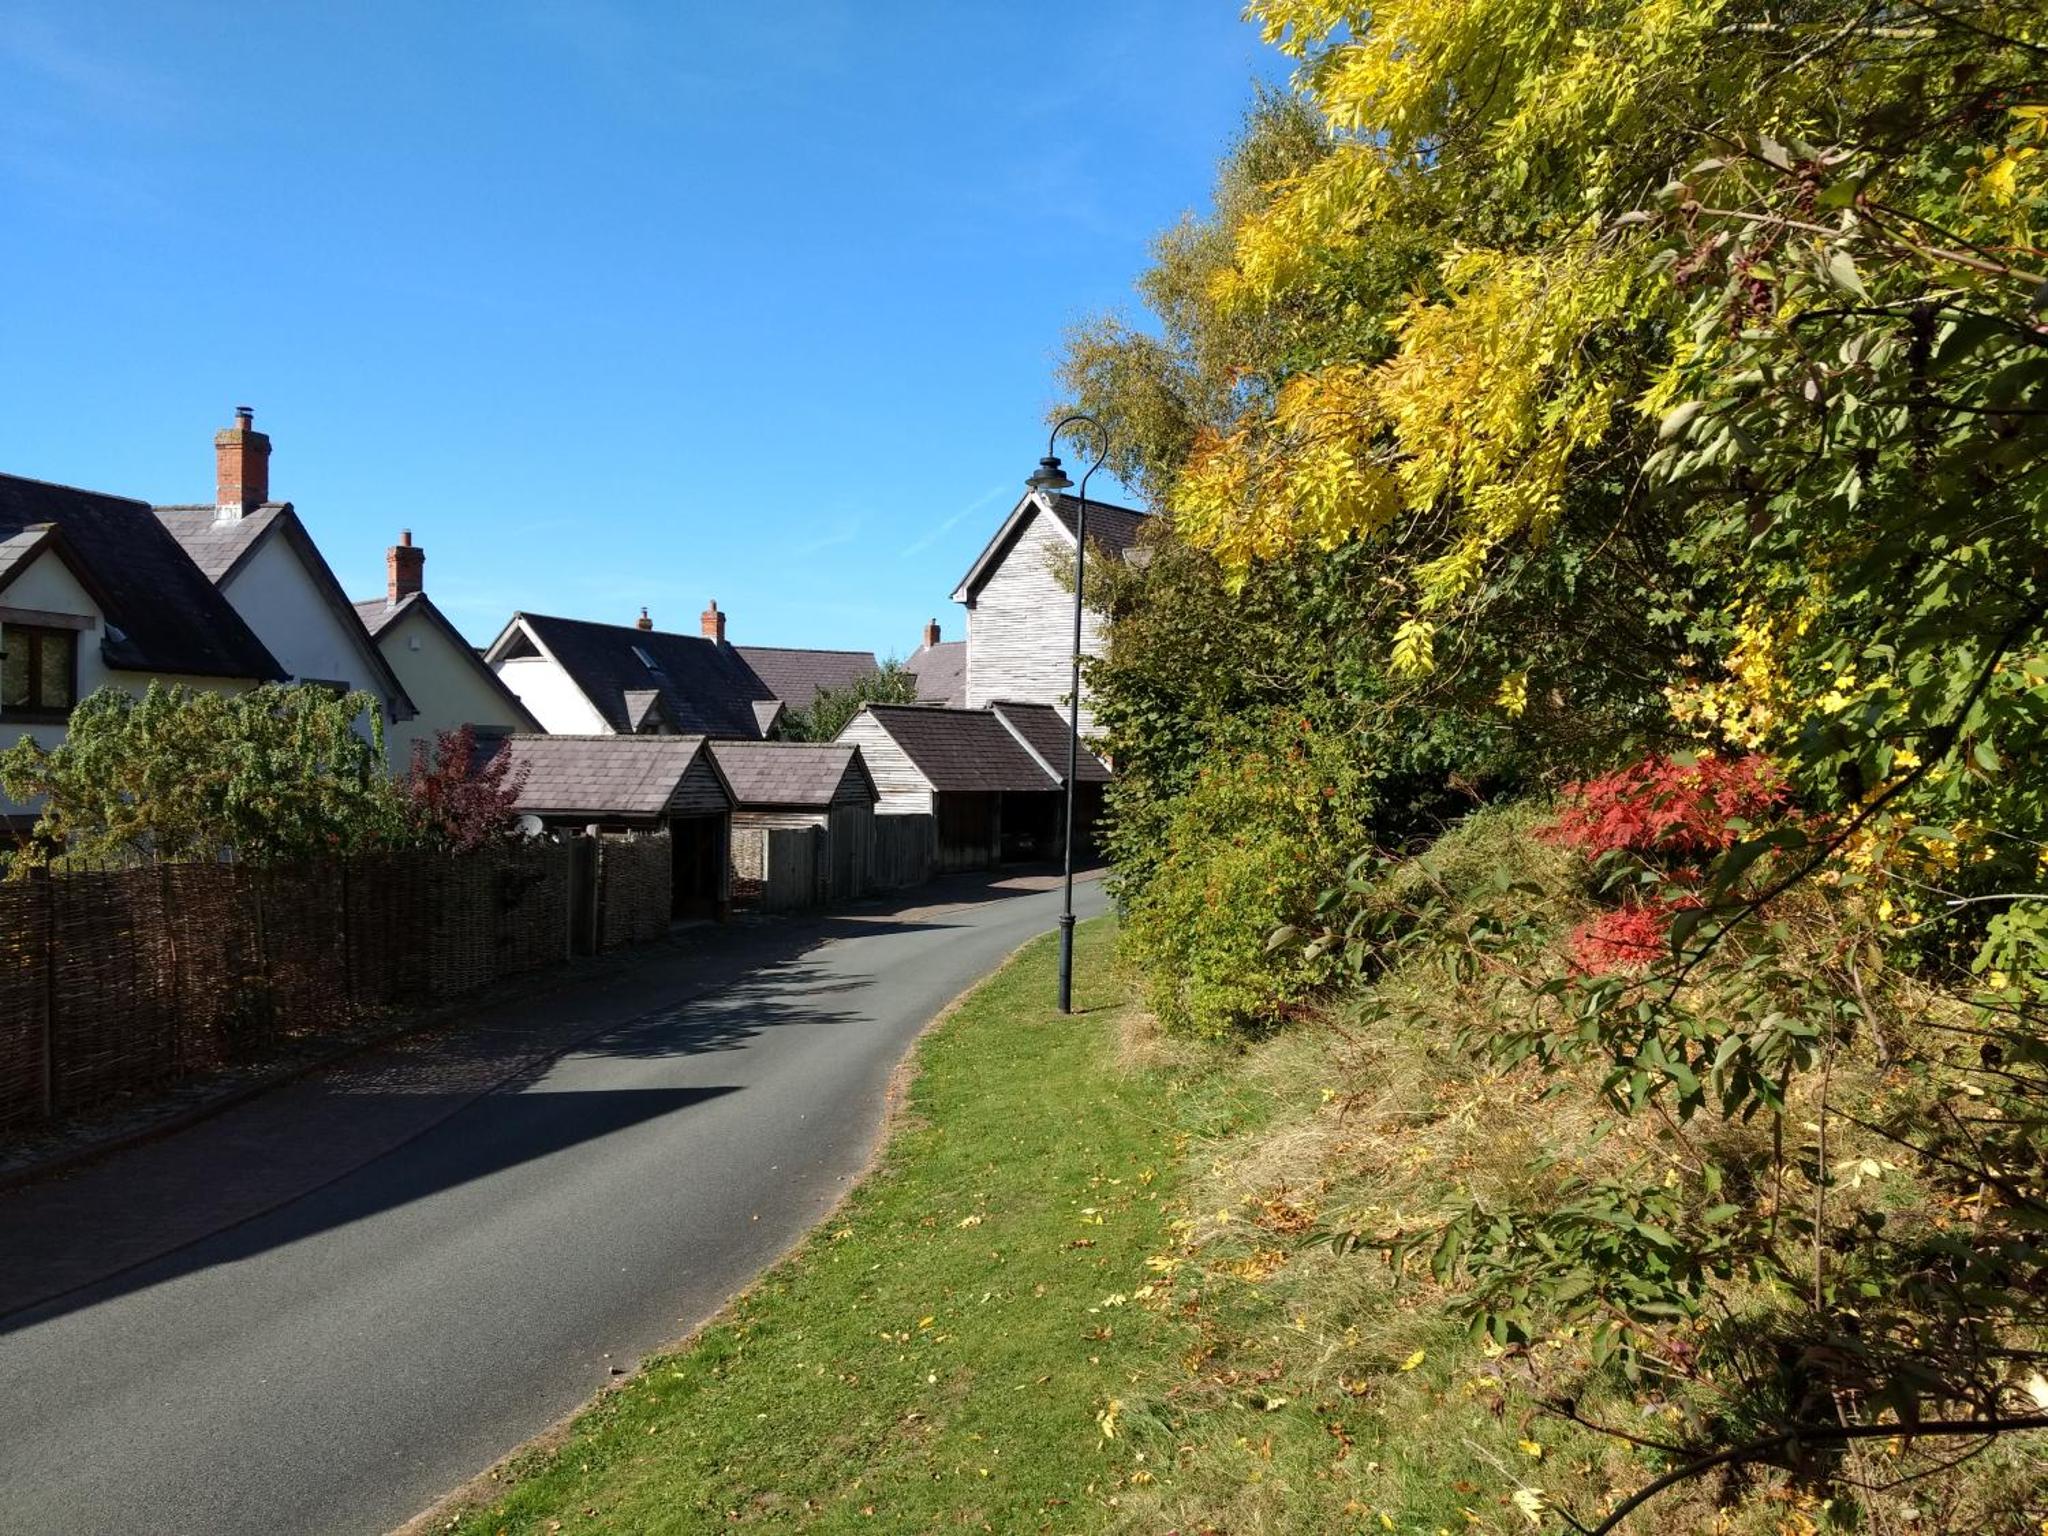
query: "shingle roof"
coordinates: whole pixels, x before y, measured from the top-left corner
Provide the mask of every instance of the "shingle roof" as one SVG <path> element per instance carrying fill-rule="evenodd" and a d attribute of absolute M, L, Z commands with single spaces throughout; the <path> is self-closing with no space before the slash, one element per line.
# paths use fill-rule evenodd
<path fill-rule="evenodd" d="M 119 669 L 280 681 L 284 670 L 144 502 L 0 474 L 0 540 L 11 541 L 36 524 L 55 524 L 66 548 L 88 573 L 104 602 L 109 630 L 101 645 L 108 664 Z"/>
<path fill-rule="evenodd" d="M 933 788 L 940 792 L 1050 791 L 1058 784 L 992 713 L 984 710 L 964 710 L 915 705 L 869 705 L 865 711 L 894 740 Z"/>
<path fill-rule="evenodd" d="M 1148 513 L 1089 498 L 1086 509 L 1088 538 L 1091 546 L 1098 546 L 1119 558 L 1135 545 L 1140 531 L 1150 518 Z M 1058 492 L 1052 499 L 1054 512 L 1071 535 L 1075 530 L 1079 519 L 1080 503 L 1077 497 Z"/>
<path fill-rule="evenodd" d="M 1070 719 L 1064 712 L 1047 704 L 1010 701 L 993 701 L 989 707 L 1044 763 L 1057 779 L 1064 780 L 1070 737 Z M 1079 783 L 1107 783 L 1112 776 L 1108 768 L 1083 743 L 1078 754 L 1076 777 Z"/>
<path fill-rule="evenodd" d="M 818 692 L 843 689 L 881 670 L 876 656 L 870 652 L 751 646 L 733 647 L 773 696 L 796 708 L 807 708 Z"/>
<path fill-rule="evenodd" d="M 526 773 L 516 804 L 522 812 L 538 814 L 647 817 L 664 811 L 704 744 L 703 736 L 585 736 L 516 734 L 505 738 L 503 751 L 510 756 L 513 774 Z"/>
<path fill-rule="evenodd" d="M 524 613 L 514 615 L 513 626 L 522 625 L 551 654 L 614 730 L 629 734 L 634 728 L 628 692 L 658 691 L 668 716 L 678 730 L 745 739 L 757 738 L 762 732 L 753 704 L 774 697 L 733 647 L 695 636 Z"/>
<path fill-rule="evenodd" d="M 264 503 L 239 518 L 221 522 L 216 506 L 180 505 L 156 507 L 155 514 L 212 583 L 218 585 L 289 507 L 286 503 Z"/>
<path fill-rule="evenodd" d="M 713 742 L 712 754 L 730 786 L 738 808 L 777 806 L 826 807 L 832 803 L 850 769 L 865 781 L 865 768 L 858 767 L 860 750 L 851 744 L 747 742 Z M 875 798 L 871 780 L 863 787 L 867 799 Z"/>
<path fill-rule="evenodd" d="M 904 665 L 916 677 L 918 702 L 965 707 L 967 642 L 963 640 L 919 648 Z"/>

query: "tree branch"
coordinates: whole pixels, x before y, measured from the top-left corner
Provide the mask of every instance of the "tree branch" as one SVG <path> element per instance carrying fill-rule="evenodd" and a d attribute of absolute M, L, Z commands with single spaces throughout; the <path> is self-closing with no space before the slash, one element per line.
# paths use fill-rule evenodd
<path fill-rule="evenodd" d="M 1601 1524 L 1591 1529 L 1590 1536 L 1610 1536 L 1631 1513 L 1667 1489 L 1721 1465 L 1752 1461 L 1789 1444 L 1843 1442 L 1873 1438 L 1928 1438 L 1980 1435 L 1989 1436 L 2018 1431 L 2048 1429 L 2048 1415 L 1999 1420 L 1930 1421 L 1911 1426 L 1900 1424 L 1820 1425 L 1804 1426 L 1708 1455 L 1662 1475 L 1619 1505 Z"/>

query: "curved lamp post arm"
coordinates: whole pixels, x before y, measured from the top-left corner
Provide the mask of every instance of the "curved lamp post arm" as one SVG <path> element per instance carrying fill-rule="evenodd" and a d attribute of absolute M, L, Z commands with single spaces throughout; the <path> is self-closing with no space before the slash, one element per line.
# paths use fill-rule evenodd
<path fill-rule="evenodd" d="M 1071 428 L 1083 425 L 1093 428 L 1098 451 L 1081 478 L 1077 496 L 1075 580 L 1072 632 L 1069 748 L 1064 788 L 1064 875 L 1062 907 L 1058 1005 L 1062 1013 L 1072 1013 L 1073 897 L 1074 866 L 1085 587 L 1087 488 L 1089 480 L 1106 458 L 1110 442 L 1108 431 L 1093 417 L 1078 413 L 1067 417 L 1053 427 L 1039 475 L 1031 478 L 1036 489 L 1057 490 L 1069 483 L 1059 468 L 1057 449 L 1060 437 Z"/>

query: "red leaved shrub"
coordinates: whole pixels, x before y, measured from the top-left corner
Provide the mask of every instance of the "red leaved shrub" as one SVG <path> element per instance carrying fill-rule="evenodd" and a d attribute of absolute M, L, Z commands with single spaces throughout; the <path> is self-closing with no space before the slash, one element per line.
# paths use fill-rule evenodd
<path fill-rule="evenodd" d="M 1729 823 L 1738 819 L 1754 824 L 1780 815 L 1790 800 L 1784 780 L 1768 758 L 1754 754 L 1736 758 L 1701 757 L 1688 764 L 1658 755 L 1603 776 L 1566 786 L 1563 796 L 1565 803 L 1555 823 L 1543 834 L 1547 839 L 1592 857 L 1623 850 L 1647 858 L 1692 863 L 1727 850 L 1742 834 Z"/>
<path fill-rule="evenodd" d="M 1593 858 L 1624 852 L 1657 864 L 1679 886 L 1700 881 L 1709 862 L 1745 835 L 1737 820 L 1751 828 L 1783 818 L 1790 804 L 1785 779 L 1766 757 L 1750 755 L 1737 758 L 1702 757 L 1689 763 L 1656 756 L 1615 772 L 1567 786 L 1558 819 L 1539 836 Z M 1672 919 L 1678 911 L 1700 905 L 1696 896 L 1645 896 L 1632 893 L 1617 907 L 1576 926 L 1567 941 L 1573 968 L 1590 975 L 1647 967 L 1667 952 Z"/>
<path fill-rule="evenodd" d="M 1616 909 L 1605 911 L 1576 926 L 1567 939 L 1572 968 L 1586 974 L 1599 975 L 1627 969 L 1645 968 L 1667 953 L 1671 920 L 1677 912 L 1699 904 L 1693 899 L 1666 900 L 1647 898 L 1632 901 Z"/>
<path fill-rule="evenodd" d="M 487 752 L 480 749 L 471 726 L 438 732 L 431 756 L 424 741 L 415 742 L 411 770 L 399 785 L 410 835 L 421 845 L 469 853 L 505 835 L 518 815 L 516 805 L 526 775 L 523 768 L 515 775 L 510 770 L 510 757 L 492 744 Z"/>

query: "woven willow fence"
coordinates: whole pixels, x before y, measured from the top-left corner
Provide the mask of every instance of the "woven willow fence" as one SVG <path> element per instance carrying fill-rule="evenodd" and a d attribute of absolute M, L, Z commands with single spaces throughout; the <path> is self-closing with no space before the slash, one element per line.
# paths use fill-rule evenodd
<path fill-rule="evenodd" d="M 409 852 L 289 869 L 233 864 L 167 864 L 0 883 L 0 1135 L 56 1117 L 85 1113 L 180 1077 L 256 1058 L 284 1043 L 382 1012 L 427 1006 L 470 993 L 501 978 L 561 962 L 570 952 L 572 848 L 564 843 L 537 843 L 459 856 Z M 599 900 L 625 936 L 651 937 L 667 927 L 667 883 L 654 893 L 645 878 L 621 879 L 607 892 L 606 877 L 639 862 L 623 850 L 598 864 Z M 657 850 L 666 869 L 667 840 Z"/>

